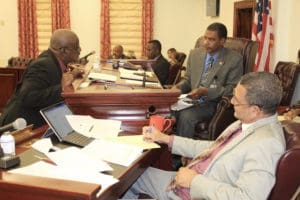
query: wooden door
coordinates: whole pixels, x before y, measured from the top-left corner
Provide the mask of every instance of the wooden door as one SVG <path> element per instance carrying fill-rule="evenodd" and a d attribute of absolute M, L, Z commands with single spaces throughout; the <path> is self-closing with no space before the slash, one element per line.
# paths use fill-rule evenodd
<path fill-rule="evenodd" d="M 253 20 L 254 16 L 255 6 L 255 0 L 246 0 L 244 1 L 235 2 L 234 5 L 234 14 L 233 33 L 233 37 L 244 38 L 251 39 L 252 29 Z"/>

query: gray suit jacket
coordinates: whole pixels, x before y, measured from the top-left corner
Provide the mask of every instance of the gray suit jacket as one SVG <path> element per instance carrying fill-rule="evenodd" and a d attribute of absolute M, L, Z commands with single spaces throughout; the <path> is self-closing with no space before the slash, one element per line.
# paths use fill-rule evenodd
<path fill-rule="evenodd" d="M 207 82 L 203 87 L 208 88 L 208 93 L 207 100 L 213 100 L 218 98 L 224 95 L 231 95 L 234 88 L 242 75 L 243 71 L 242 57 L 239 53 L 224 47 L 220 51 L 220 53 L 217 59 L 214 63 L 211 70 L 208 75 Z M 201 77 L 204 69 L 206 52 L 203 48 L 197 48 L 190 51 L 187 66 L 187 71 L 186 75 L 181 82 L 176 85 L 181 89 L 182 93 L 187 93 L 194 89 L 199 87 L 201 82 Z M 216 83 L 216 87 L 211 87 L 212 83 Z"/>
<path fill-rule="evenodd" d="M 275 172 L 278 160 L 285 150 L 285 141 L 281 124 L 277 119 L 277 114 L 255 122 L 230 142 L 216 155 L 208 166 L 204 174 L 198 174 L 193 180 L 191 184 L 190 191 L 191 199 L 244 199 L 266 200 L 275 182 Z M 212 143 L 211 141 L 199 141 L 175 136 L 172 149 L 172 153 L 179 154 L 188 157 L 194 157 L 198 155 Z M 229 129 L 236 127 L 241 121 L 236 121 L 225 130 L 221 135 L 225 133 Z"/>

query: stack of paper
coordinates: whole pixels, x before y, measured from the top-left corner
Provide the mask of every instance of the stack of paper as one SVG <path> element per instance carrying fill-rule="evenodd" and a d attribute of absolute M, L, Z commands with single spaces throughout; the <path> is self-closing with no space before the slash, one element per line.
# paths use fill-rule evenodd
<path fill-rule="evenodd" d="M 89 79 L 93 80 L 106 81 L 115 82 L 117 79 L 117 77 L 113 75 L 105 74 L 103 73 L 91 72 L 88 76 Z"/>
<path fill-rule="evenodd" d="M 66 117 L 68 121 L 71 126 L 75 131 L 84 135 L 88 137 L 99 138 L 110 136 L 117 136 L 121 129 L 121 121 L 117 120 L 103 119 L 96 119 L 88 115 L 66 115 Z"/>
<path fill-rule="evenodd" d="M 120 73 L 120 77 L 125 79 L 138 80 L 142 81 L 143 79 L 144 73 L 143 75 L 144 71 L 139 71 L 141 72 L 137 71 L 129 70 L 122 68 L 119 69 Z M 146 77 L 153 77 L 153 76 L 152 72 L 148 72 L 150 71 L 146 72 L 145 72 Z"/>
<path fill-rule="evenodd" d="M 49 164 L 43 161 L 40 161 L 25 167 L 15 169 L 8 171 L 11 173 L 15 173 L 34 176 L 59 179 L 67 180 L 84 182 L 88 183 L 92 183 L 101 185 L 101 189 L 99 193 L 96 195 L 99 195 L 106 189 L 110 186 L 118 182 L 118 180 L 111 176 L 96 172 L 97 171 L 79 171 L 75 168 L 66 168 L 59 166 Z"/>
<path fill-rule="evenodd" d="M 82 149 L 83 152 L 92 157 L 95 159 L 101 159 L 108 162 L 117 164 L 125 166 L 129 166 L 133 162 L 142 154 L 143 150 L 144 149 L 138 146 L 130 145 L 118 143 L 104 140 L 94 140 L 89 144 Z"/>
<path fill-rule="evenodd" d="M 188 97 L 187 98 L 187 94 L 183 94 L 178 97 L 178 101 L 175 103 L 171 105 L 171 110 L 178 111 L 188 108 L 194 105 L 193 102 L 193 100 Z"/>

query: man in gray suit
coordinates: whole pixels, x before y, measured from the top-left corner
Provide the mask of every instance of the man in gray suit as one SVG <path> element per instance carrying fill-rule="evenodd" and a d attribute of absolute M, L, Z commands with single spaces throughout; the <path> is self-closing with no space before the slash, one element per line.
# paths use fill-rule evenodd
<path fill-rule="evenodd" d="M 238 52 L 228 49 L 223 46 L 226 41 L 227 35 L 227 30 L 224 24 L 218 23 L 213 23 L 207 27 L 207 29 L 204 35 L 204 41 L 203 48 L 197 48 L 190 51 L 187 66 L 187 72 L 184 78 L 175 86 L 184 94 L 186 94 L 197 102 L 196 104 L 191 107 L 179 111 L 175 111 L 176 125 L 176 134 L 182 136 L 192 138 L 194 134 L 194 129 L 197 122 L 210 120 L 214 114 L 216 106 L 220 98 L 224 95 L 232 95 L 233 88 L 235 87 L 243 72 L 242 56 Z"/>
<path fill-rule="evenodd" d="M 167 144 L 173 153 L 188 157 L 195 158 L 185 167 L 181 167 L 177 172 L 173 171 L 165 171 L 149 167 L 123 197 L 125 199 L 133 199 L 140 193 L 146 193 L 156 199 L 220 199 L 224 200 L 241 199 L 245 200 L 249 199 L 266 200 L 270 192 L 275 183 L 275 173 L 278 160 L 285 150 L 285 141 L 281 124 L 277 118 L 276 110 L 281 100 L 282 94 L 282 90 L 281 83 L 275 74 L 264 72 L 252 72 L 243 76 L 234 90 L 234 95 L 231 101 L 235 111 L 234 115 L 238 120 L 225 129 L 216 141 L 197 140 L 171 135 L 164 134 L 155 129 L 149 132 L 149 127 L 144 127 L 143 130 L 144 137 L 147 141 Z"/>

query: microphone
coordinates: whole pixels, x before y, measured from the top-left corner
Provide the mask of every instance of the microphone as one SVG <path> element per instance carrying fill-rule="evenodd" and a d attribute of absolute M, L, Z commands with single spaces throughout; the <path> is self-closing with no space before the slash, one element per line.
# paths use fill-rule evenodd
<path fill-rule="evenodd" d="M 8 124 L 1 127 L 0 128 L 0 134 L 7 131 L 14 130 L 20 130 L 25 128 L 27 124 L 26 120 L 22 118 L 18 118 L 13 122 Z"/>
<path fill-rule="evenodd" d="M 88 63 L 88 62 L 87 58 L 92 55 L 95 54 L 95 51 L 93 51 L 84 56 L 79 59 L 79 63 L 84 65 Z"/>

